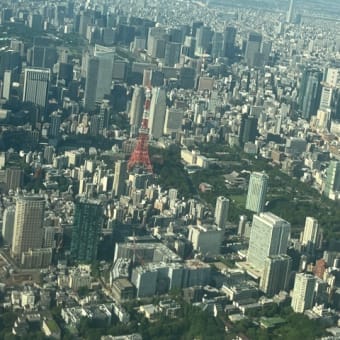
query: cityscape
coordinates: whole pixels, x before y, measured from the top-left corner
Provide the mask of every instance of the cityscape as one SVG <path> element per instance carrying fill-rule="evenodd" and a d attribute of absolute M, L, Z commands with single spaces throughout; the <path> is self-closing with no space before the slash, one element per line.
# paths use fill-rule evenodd
<path fill-rule="evenodd" d="M 340 2 L 325 0 L 68 0 L 46 1 L 4 0 L 0 5 L 0 339 L 181 340 L 301 340 L 337 340 L 340 336 Z"/>

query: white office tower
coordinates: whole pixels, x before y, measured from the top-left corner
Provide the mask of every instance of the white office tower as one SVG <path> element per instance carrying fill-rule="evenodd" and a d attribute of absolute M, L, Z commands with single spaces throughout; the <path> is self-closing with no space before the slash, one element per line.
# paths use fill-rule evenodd
<path fill-rule="evenodd" d="M 139 129 L 142 121 L 144 109 L 144 105 L 146 97 L 145 96 L 145 92 L 143 87 L 136 86 L 134 89 L 129 114 L 131 127 L 135 126 L 135 127 Z"/>
<path fill-rule="evenodd" d="M 3 220 L 2 235 L 3 239 L 7 244 L 11 245 L 12 243 L 14 226 L 15 210 L 15 206 L 8 206 L 4 211 L 3 216 Z"/>
<path fill-rule="evenodd" d="M 316 278 L 313 275 L 304 273 L 298 273 L 295 278 L 295 282 L 293 292 L 291 306 L 295 313 L 303 313 L 304 311 L 313 307 L 314 295 L 315 286 L 316 282 Z"/>
<path fill-rule="evenodd" d="M 156 87 L 152 89 L 152 96 L 151 100 L 150 109 L 149 126 L 150 136 L 155 139 L 159 139 L 163 135 L 163 131 L 165 119 L 166 109 L 166 93 L 164 88 Z"/>
<path fill-rule="evenodd" d="M 267 257 L 264 264 L 264 268 L 260 283 L 260 288 L 267 296 L 271 297 L 283 290 L 287 289 L 290 272 L 291 272 L 292 260 L 288 255 L 283 254 L 281 255 L 276 255 Z"/>
<path fill-rule="evenodd" d="M 40 107 L 45 109 L 47 103 L 47 99 L 50 77 L 50 69 L 40 68 L 26 68 L 24 74 L 23 102 L 29 102 L 35 104 Z"/>
<path fill-rule="evenodd" d="M 148 32 L 147 47 L 147 52 L 151 57 L 156 58 L 163 58 L 165 53 L 165 47 L 166 41 L 168 38 L 166 30 L 166 28 L 157 26 L 155 27 L 150 27 Z"/>
<path fill-rule="evenodd" d="M 223 240 L 224 232 L 223 230 L 213 225 L 196 225 L 198 226 L 191 225 L 189 228 L 189 233 L 188 238 L 190 242 L 192 242 L 194 250 L 204 255 L 216 255 L 220 254 L 220 248 Z"/>
<path fill-rule="evenodd" d="M 223 196 L 219 196 L 216 201 L 215 213 L 214 215 L 215 223 L 218 227 L 222 229 L 226 227 L 227 219 L 228 221 L 229 206 L 230 202 L 229 199 L 228 199 Z"/>
<path fill-rule="evenodd" d="M 277 255 L 286 254 L 290 232 L 290 223 L 279 217 L 269 212 L 265 213 L 261 213 L 253 216 L 247 260 L 257 271 L 263 271 L 264 269 L 265 261 L 267 257 Z"/>
<path fill-rule="evenodd" d="M 312 217 L 306 217 L 304 230 L 302 234 L 301 242 L 302 246 L 304 246 L 307 251 L 313 252 L 317 246 L 319 242 L 320 232 L 319 234 L 319 229 L 318 220 Z"/>
<path fill-rule="evenodd" d="M 268 182 L 269 178 L 267 174 L 258 172 L 251 172 L 250 179 L 248 189 L 246 204 L 246 209 L 258 213 L 263 212 L 265 203 L 266 195 L 268 187 Z"/>
<path fill-rule="evenodd" d="M 16 202 L 14 226 L 12 249 L 12 256 L 19 260 L 23 252 L 27 252 L 28 250 L 41 248 L 43 243 L 43 224 L 45 204 L 44 198 L 39 196 L 25 196 L 21 197 L 18 197 Z"/>

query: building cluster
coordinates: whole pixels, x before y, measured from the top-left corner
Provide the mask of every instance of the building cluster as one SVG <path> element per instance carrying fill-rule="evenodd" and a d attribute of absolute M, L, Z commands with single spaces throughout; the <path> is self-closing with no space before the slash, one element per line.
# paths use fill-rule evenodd
<path fill-rule="evenodd" d="M 289 303 L 295 313 L 304 313 L 311 319 L 321 319 L 336 332 L 340 306 L 340 245 L 325 247 L 322 228 L 314 216 L 305 216 L 305 226 L 299 239 L 294 238 L 290 222 L 269 211 L 266 196 L 271 181 L 266 171 L 232 172 L 224 176 L 226 189 L 247 191 L 245 208 L 250 214 L 239 216 L 238 226 L 231 219 L 231 200 L 226 196 L 217 196 L 214 208 L 199 197 L 199 191 L 215 193 L 208 178 L 198 186 L 197 195 L 182 198 L 180 187 L 165 187 L 153 173 L 153 165 L 163 166 L 162 151 L 178 147 L 181 161 L 187 175 L 219 165 L 217 160 L 201 152 L 200 146 L 227 145 L 266 161 L 283 172 L 306 183 L 331 200 L 340 200 L 340 46 L 338 21 L 330 24 L 291 0 L 288 7 L 275 12 L 238 8 L 222 9 L 199 2 L 183 1 L 116 0 L 110 3 L 103 1 L 14 2 L 0 5 L 0 81 L 0 205 L 1 213 L 0 286 L 3 308 L 19 312 L 11 333 L 21 337 L 38 325 L 47 337 L 60 338 L 61 331 L 49 310 L 53 304 L 60 306 L 63 323 L 76 334 L 83 317 L 106 327 L 112 323 L 112 317 L 128 325 L 131 317 L 122 304 L 130 300 L 145 301 L 138 311 L 153 322 L 160 316 L 177 317 L 182 306 L 166 297 L 157 304 L 150 304 L 150 298 L 181 290 L 186 301 L 215 315 L 226 313 L 231 321 L 241 320 L 251 310 L 259 310 L 265 305 Z M 125 339 L 140 339 L 140 334 L 131 334 Z M 150 144 L 160 153 L 149 155 Z"/>

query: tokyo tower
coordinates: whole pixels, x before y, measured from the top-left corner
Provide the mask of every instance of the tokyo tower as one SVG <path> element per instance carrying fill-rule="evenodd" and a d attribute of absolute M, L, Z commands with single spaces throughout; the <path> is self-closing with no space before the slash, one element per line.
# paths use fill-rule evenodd
<path fill-rule="evenodd" d="M 139 130 L 139 134 L 135 148 L 130 157 L 128 164 L 128 171 L 130 171 L 136 166 L 144 166 L 145 170 L 151 173 L 153 172 L 151 163 L 149 155 L 148 145 L 149 137 L 148 120 L 150 108 L 150 101 L 151 93 L 150 89 L 146 91 L 146 98 L 144 106 L 144 112 L 141 127 Z"/>

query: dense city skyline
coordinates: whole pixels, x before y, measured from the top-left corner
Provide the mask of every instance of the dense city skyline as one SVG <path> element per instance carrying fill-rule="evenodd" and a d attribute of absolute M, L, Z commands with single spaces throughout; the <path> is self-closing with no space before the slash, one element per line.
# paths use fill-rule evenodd
<path fill-rule="evenodd" d="M 13 1 L 0 5 L 0 339 L 61 339 L 140 340 L 221 339 L 236 340 L 259 339 L 338 339 L 340 329 L 340 3 L 323 0 L 242 0 L 237 2 L 229 0 L 112 0 L 61 0 L 56 2 Z"/>

